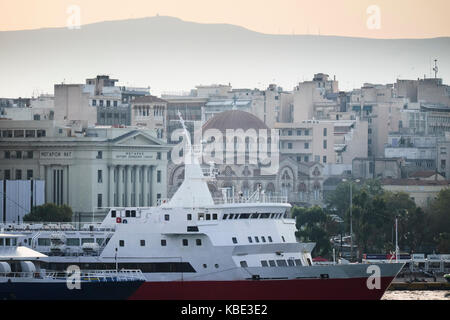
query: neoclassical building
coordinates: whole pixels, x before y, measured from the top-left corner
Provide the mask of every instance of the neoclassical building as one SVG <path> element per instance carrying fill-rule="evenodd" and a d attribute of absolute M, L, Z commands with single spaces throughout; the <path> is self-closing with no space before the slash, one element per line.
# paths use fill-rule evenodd
<path fill-rule="evenodd" d="M 249 160 L 244 164 L 232 163 L 215 163 L 217 174 L 215 179 L 209 182 L 209 188 L 215 197 L 222 197 L 222 189 L 233 190 L 235 195 L 240 194 L 245 197 L 249 196 L 260 187 L 267 194 L 287 196 L 290 203 L 302 206 L 323 205 L 323 176 L 324 166 L 317 162 L 297 162 L 288 155 L 280 152 L 278 169 L 273 174 L 266 174 L 260 164 L 251 164 Z M 269 129 L 261 120 L 248 112 L 236 110 L 229 110 L 221 113 L 208 120 L 202 127 L 202 132 L 212 129 L 217 129 L 225 136 L 227 129 L 237 130 L 241 128 L 244 132 L 250 129 L 258 130 L 263 129 Z M 172 196 L 184 180 L 184 165 L 170 163 L 168 170 L 168 196 Z M 223 150 L 226 150 L 226 143 L 236 143 L 227 137 L 223 141 Z M 234 158 L 236 159 L 239 153 L 235 151 Z M 205 164 L 205 170 L 209 164 Z"/>
<path fill-rule="evenodd" d="M 125 128 L 97 127 L 89 128 L 79 131 L 70 127 L 59 126 L 52 121 L 1 121 L 0 128 L 2 138 L 0 142 L 0 180 L 25 180 L 32 179 L 45 181 L 45 202 L 70 205 L 78 221 L 101 218 L 109 206 L 152 206 L 167 197 L 167 154 L 170 149 L 165 142 L 157 138 L 153 130 L 129 127 Z"/>

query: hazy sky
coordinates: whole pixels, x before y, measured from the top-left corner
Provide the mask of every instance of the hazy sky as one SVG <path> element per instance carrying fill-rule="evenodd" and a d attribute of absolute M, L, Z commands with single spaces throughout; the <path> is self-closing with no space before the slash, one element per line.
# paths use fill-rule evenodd
<path fill-rule="evenodd" d="M 0 31 L 66 26 L 71 14 L 67 12 L 71 5 L 79 6 L 81 25 L 108 20 L 115 20 L 153 16 L 157 14 L 177 17 L 184 20 L 205 23 L 226 23 L 238 25 L 259 32 L 277 34 L 310 34 L 333 35 L 379 38 L 419 38 L 445 36 L 450 36 L 450 20 L 447 16 L 450 12 L 450 0 L 444 0 L 270 0 L 127 0 L 0 0 Z"/>

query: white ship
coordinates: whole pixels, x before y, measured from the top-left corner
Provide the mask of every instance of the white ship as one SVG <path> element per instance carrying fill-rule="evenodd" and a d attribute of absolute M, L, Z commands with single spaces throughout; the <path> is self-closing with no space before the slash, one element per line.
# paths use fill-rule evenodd
<path fill-rule="evenodd" d="M 295 236 L 296 229 L 295 220 L 290 217 L 291 206 L 285 197 L 272 197 L 259 190 L 249 197 L 213 199 L 206 182 L 210 177 L 203 173 L 188 139 L 189 153 L 185 156 L 192 161 L 185 164 L 185 180 L 170 200 L 155 207 L 145 208 L 141 207 L 111 208 L 100 225 L 91 225 L 83 230 L 76 230 L 69 225 L 29 225 L 11 226 L 15 233 L 19 232 L 25 236 L 23 244 L 49 256 L 46 268 L 53 270 L 64 270 L 71 265 L 77 265 L 82 269 L 141 269 L 146 281 L 131 295 L 131 299 L 355 299 L 379 299 L 404 264 L 390 263 L 372 265 L 358 264 L 314 265 L 311 255 L 315 243 L 299 243 Z"/>

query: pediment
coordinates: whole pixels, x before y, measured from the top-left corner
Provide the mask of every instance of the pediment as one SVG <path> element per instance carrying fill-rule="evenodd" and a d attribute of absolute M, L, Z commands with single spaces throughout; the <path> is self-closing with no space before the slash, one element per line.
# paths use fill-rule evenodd
<path fill-rule="evenodd" d="M 164 144 L 158 139 L 149 135 L 142 133 L 139 132 L 131 135 L 124 135 L 119 137 L 115 139 L 115 145 L 126 146 L 141 146 L 156 145 L 160 145 Z"/>

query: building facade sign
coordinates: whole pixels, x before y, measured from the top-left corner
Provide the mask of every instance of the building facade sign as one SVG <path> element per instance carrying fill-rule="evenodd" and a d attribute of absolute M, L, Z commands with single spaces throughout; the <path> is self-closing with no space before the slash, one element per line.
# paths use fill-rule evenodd
<path fill-rule="evenodd" d="M 72 151 L 40 151 L 40 158 L 43 159 L 71 159 L 73 158 L 73 154 Z"/>
<path fill-rule="evenodd" d="M 113 159 L 154 159 L 154 157 L 153 153 L 147 152 L 114 152 L 113 155 Z"/>

